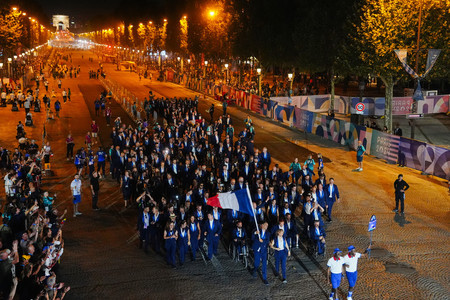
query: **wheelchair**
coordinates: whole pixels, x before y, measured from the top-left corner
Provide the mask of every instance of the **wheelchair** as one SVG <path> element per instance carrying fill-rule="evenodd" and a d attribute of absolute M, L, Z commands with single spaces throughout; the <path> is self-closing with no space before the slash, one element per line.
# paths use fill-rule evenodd
<path fill-rule="evenodd" d="M 233 239 L 229 244 L 228 251 L 232 259 L 237 261 L 241 261 L 245 269 L 248 267 L 248 260 L 249 252 L 247 244 L 244 239 L 240 241 L 241 245 L 241 250 L 238 254 L 238 250 Z"/>

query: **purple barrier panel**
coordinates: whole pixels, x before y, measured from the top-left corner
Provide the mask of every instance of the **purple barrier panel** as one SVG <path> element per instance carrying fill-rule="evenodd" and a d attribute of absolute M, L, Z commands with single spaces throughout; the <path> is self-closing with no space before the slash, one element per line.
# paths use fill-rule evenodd
<path fill-rule="evenodd" d="M 400 160 L 404 155 L 405 164 L 406 166 L 417 170 L 424 171 L 424 156 L 426 147 L 426 143 L 401 137 L 400 139 L 399 156 Z"/>
<path fill-rule="evenodd" d="M 314 119 L 314 113 L 312 112 L 306 111 L 301 109 L 295 106 L 294 111 L 294 127 L 307 132 L 310 133 L 312 132 L 312 127 Z"/>
<path fill-rule="evenodd" d="M 427 144 L 425 151 L 423 155 L 424 159 L 424 166 L 426 174 L 431 174 L 438 177 L 450 180 L 450 150 L 448 149 Z"/>
<path fill-rule="evenodd" d="M 400 141 L 400 137 L 395 135 L 388 134 L 377 130 L 372 130 L 372 138 L 371 149 L 370 154 L 387 161 L 391 163 L 396 163 L 398 159 L 398 154 Z"/>

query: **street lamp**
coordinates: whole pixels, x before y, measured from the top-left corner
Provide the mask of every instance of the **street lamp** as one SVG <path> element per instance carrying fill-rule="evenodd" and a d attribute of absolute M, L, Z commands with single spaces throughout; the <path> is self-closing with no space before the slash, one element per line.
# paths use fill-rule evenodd
<path fill-rule="evenodd" d="M 0 62 L 0 80 L 3 76 L 3 62 Z"/>
<path fill-rule="evenodd" d="M 8 58 L 7 62 L 8 60 L 8 76 L 10 79 L 11 75 L 11 68 L 12 58 Z"/>
<path fill-rule="evenodd" d="M 204 72 L 203 77 L 206 78 L 206 69 L 208 62 L 209 61 L 204 61 Z"/>
<path fill-rule="evenodd" d="M 258 76 L 258 93 L 261 98 L 262 93 L 261 92 L 261 73 L 262 69 L 261 68 L 257 68 L 257 71 L 256 69 Z"/>
<path fill-rule="evenodd" d="M 289 95 L 291 94 L 293 83 L 293 73 L 288 73 L 288 79 L 290 82 L 290 86 Z"/>
<path fill-rule="evenodd" d="M 226 64 L 224 65 L 226 69 L 226 78 L 225 82 L 228 83 L 228 70 L 229 64 L 228 63 L 224 63 Z"/>

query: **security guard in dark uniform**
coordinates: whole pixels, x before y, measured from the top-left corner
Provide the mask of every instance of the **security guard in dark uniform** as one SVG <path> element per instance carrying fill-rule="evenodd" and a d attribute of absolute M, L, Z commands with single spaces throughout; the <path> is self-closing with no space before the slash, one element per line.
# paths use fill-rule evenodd
<path fill-rule="evenodd" d="M 403 179 L 403 175 L 399 173 L 397 181 L 396 179 L 394 183 L 395 193 L 395 198 L 396 206 L 394 210 L 392 211 L 397 212 L 398 212 L 399 205 L 399 201 L 400 201 L 401 207 L 401 214 L 404 214 L 404 206 L 405 192 L 408 188 L 409 190 L 409 186 Z"/>

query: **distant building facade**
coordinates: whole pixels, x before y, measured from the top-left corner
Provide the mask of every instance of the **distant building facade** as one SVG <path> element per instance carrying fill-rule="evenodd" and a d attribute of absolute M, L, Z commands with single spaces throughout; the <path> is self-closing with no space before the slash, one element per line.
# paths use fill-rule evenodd
<path fill-rule="evenodd" d="M 64 15 L 53 15 L 53 19 L 52 23 L 55 28 L 56 26 L 56 31 L 63 31 L 68 30 L 70 26 L 69 17 L 70 16 Z"/>

